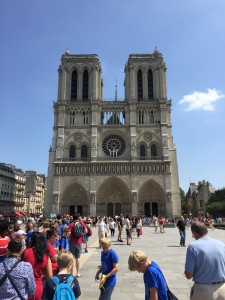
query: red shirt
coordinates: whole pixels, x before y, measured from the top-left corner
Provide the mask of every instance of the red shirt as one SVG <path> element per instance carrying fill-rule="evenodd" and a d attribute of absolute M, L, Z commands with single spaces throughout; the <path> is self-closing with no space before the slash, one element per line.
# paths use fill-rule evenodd
<path fill-rule="evenodd" d="M 79 222 L 77 221 L 75 221 L 71 223 L 69 227 L 69 229 L 71 233 L 70 238 L 70 242 L 76 244 L 82 244 L 83 236 L 79 237 L 75 237 L 74 234 L 74 223 Z M 86 225 L 81 221 L 79 221 L 82 226 L 83 228 L 83 232 L 85 231 L 86 227 Z"/>
<path fill-rule="evenodd" d="M 0 235 L 0 256 L 5 256 L 7 253 L 7 247 L 10 240 L 8 237 L 1 237 Z"/>
<path fill-rule="evenodd" d="M 57 254 L 55 250 L 53 245 L 49 243 L 47 243 L 48 254 L 51 260 L 51 257 L 55 256 Z M 58 263 L 56 262 L 50 262 L 52 263 L 52 267 L 53 275 L 54 277 L 58 272 Z"/>

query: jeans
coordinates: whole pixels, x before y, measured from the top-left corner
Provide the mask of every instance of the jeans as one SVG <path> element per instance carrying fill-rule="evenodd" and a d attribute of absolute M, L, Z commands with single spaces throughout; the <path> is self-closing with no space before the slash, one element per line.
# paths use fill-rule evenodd
<path fill-rule="evenodd" d="M 101 289 L 101 293 L 99 299 L 100 300 L 111 300 L 111 296 L 114 289 L 114 286 L 108 286 L 103 289 Z"/>
<path fill-rule="evenodd" d="M 184 229 L 184 231 L 180 230 L 179 229 L 180 237 L 180 245 L 183 246 L 185 245 L 185 239 L 186 233 Z"/>

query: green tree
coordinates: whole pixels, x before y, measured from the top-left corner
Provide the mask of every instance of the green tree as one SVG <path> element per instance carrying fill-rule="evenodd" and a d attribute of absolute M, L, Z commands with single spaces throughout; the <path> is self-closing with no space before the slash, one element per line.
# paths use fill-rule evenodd
<path fill-rule="evenodd" d="M 181 204 L 181 208 L 182 214 L 187 214 L 187 198 L 185 194 L 185 193 L 182 188 L 180 188 L 180 192 Z"/>
<path fill-rule="evenodd" d="M 214 217 L 224 217 L 225 215 L 225 188 L 217 190 L 211 195 L 206 205 L 206 209 L 208 213 Z"/>

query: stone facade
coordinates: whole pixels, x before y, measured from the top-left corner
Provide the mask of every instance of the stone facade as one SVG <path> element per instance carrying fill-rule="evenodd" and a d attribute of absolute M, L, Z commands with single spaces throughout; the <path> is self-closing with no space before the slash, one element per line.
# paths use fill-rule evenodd
<path fill-rule="evenodd" d="M 176 152 L 173 141 L 171 126 L 171 100 L 167 100 L 166 81 L 166 66 L 163 60 L 162 54 L 156 50 L 151 54 L 130 54 L 125 69 L 125 98 L 122 102 L 117 99 L 117 92 L 113 101 L 103 101 L 103 82 L 101 76 L 101 66 L 97 55 L 71 55 L 69 51 L 62 55 L 61 62 L 59 67 L 58 98 L 54 105 L 54 130 L 52 142 L 49 152 L 48 181 L 47 199 L 45 209 L 46 214 L 55 213 L 102 215 L 116 215 L 121 214 L 140 215 L 161 215 L 168 216 L 179 215 L 181 209 Z"/>
<path fill-rule="evenodd" d="M 24 211 L 24 203 L 25 183 L 26 179 L 23 171 L 10 164 L 0 163 L 0 213 L 4 215 L 4 214 L 8 214 L 13 212 L 17 212 Z"/>
<path fill-rule="evenodd" d="M 26 183 L 25 187 L 26 199 L 26 206 L 28 214 L 33 214 L 38 215 L 43 214 L 43 209 L 45 204 L 46 192 L 45 175 L 39 174 L 38 174 L 34 171 L 26 171 Z"/>
<path fill-rule="evenodd" d="M 46 194 L 46 179 L 45 175 L 39 174 L 33 171 L 23 171 L 10 164 L 0 163 L 0 213 L 4 216 L 15 214 L 18 216 L 22 216 L 26 214 L 31 214 L 38 215 L 43 214 L 43 211 Z"/>
<path fill-rule="evenodd" d="M 187 200 L 188 214 L 194 216 L 204 215 L 204 217 L 206 213 L 205 208 L 205 206 L 209 199 L 212 193 L 213 193 L 217 190 L 207 181 L 203 180 L 204 181 L 199 181 L 198 184 L 192 183 L 190 183 L 189 189 L 187 195 Z"/>

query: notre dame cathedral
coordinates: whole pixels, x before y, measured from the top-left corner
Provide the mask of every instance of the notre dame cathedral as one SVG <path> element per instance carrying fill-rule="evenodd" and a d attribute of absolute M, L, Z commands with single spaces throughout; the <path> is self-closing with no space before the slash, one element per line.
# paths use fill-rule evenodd
<path fill-rule="evenodd" d="M 125 67 L 125 97 L 123 101 L 118 101 L 116 93 L 113 101 L 104 101 L 103 94 L 103 81 L 101 75 L 101 65 L 97 54 L 84 55 L 72 55 L 68 49 L 62 56 L 58 71 L 59 75 L 58 84 L 58 98 L 54 105 L 54 130 L 52 142 L 49 153 L 47 196 L 45 208 L 45 213 L 64 213 L 72 215 L 76 214 L 96 216 L 113 216 L 121 214 L 138 215 L 161 215 L 169 217 L 179 215 L 181 209 L 176 151 L 173 141 L 171 126 L 171 100 L 167 100 L 166 79 L 166 67 L 161 53 L 156 50 L 151 54 L 130 54 Z"/>

